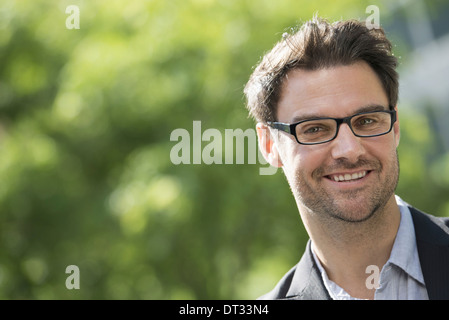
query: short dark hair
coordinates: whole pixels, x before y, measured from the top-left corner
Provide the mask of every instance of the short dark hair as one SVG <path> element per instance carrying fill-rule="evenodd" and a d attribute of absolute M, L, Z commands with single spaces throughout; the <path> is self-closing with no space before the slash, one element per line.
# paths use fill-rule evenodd
<path fill-rule="evenodd" d="M 292 34 L 284 33 L 282 38 L 261 60 L 254 70 L 244 90 L 247 101 L 247 107 L 252 117 L 259 122 L 276 121 L 277 106 L 280 96 L 282 83 L 289 71 L 294 69 L 317 70 L 342 65 L 350 65 L 359 61 L 365 61 L 372 68 L 379 78 L 389 100 L 390 106 L 396 106 L 398 98 L 398 75 L 396 71 L 397 59 L 392 53 L 392 46 L 381 27 L 375 28 L 368 28 L 365 23 L 355 20 L 339 21 L 331 23 L 324 19 L 315 17 L 300 27 L 298 31 Z"/>

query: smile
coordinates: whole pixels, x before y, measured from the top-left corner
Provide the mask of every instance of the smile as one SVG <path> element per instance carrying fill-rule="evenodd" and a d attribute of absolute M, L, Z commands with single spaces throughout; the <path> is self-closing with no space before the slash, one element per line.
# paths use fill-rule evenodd
<path fill-rule="evenodd" d="M 348 182 L 361 179 L 367 175 L 368 171 L 364 170 L 363 171 L 351 173 L 341 173 L 333 174 L 326 176 L 327 178 L 336 182 Z"/>

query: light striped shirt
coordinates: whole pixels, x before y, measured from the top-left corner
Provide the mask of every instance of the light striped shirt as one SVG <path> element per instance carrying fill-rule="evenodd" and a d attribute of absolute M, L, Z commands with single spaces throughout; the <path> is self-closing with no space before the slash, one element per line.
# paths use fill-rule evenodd
<path fill-rule="evenodd" d="M 378 290 L 376 288 L 374 300 L 428 300 L 428 296 L 418 256 L 414 226 L 410 211 L 406 203 L 400 197 L 396 196 L 396 201 L 399 207 L 401 215 L 400 223 L 393 247 L 388 261 L 383 267 L 380 273 Z M 325 286 L 332 299 L 337 300 L 359 300 L 350 296 L 345 290 L 329 279 L 319 260 L 315 254 L 312 242 L 312 252 L 316 263 L 320 271 Z M 370 275 L 371 274 L 367 274 L 367 279 Z"/>

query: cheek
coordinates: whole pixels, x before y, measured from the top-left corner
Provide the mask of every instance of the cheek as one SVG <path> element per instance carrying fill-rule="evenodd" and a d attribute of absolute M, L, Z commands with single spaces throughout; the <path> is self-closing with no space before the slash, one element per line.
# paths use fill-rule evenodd
<path fill-rule="evenodd" d="M 327 152 L 322 148 L 316 148 L 319 146 L 304 146 L 296 144 L 297 145 L 292 146 L 291 151 L 283 155 L 284 171 L 288 178 L 293 177 L 297 177 L 304 179 L 308 177 L 313 177 L 313 173 L 317 171 L 316 170 L 324 165 L 329 156 L 328 152 Z"/>
<path fill-rule="evenodd" d="M 383 163 L 387 163 L 391 162 L 396 159 L 397 151 L 397 142 L 396 137 L 392 135 L 391 137 L 385 136 L 384 135 L 384 139 L 379 139 L 370 144 L 366 144 L 366 150 L 368 155 L 377 159 Z M 383 137 L 378 137 L 381 138 Z"/>

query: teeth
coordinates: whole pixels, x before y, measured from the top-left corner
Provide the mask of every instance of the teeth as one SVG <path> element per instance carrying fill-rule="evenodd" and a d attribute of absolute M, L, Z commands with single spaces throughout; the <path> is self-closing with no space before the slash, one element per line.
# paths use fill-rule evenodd
<path fill-rule="evenodd" d="M 362 171 L 362 172 L 350 174 L 341 175 L 332 175 L 333 180 L 337 182 L 341 181 L 345 181 L 356 180 L 361 178 L 365 176 L 367 172 L 366 171 Z"/>

